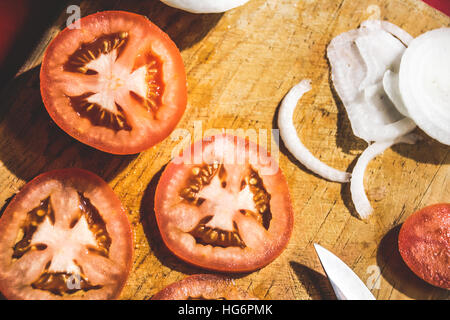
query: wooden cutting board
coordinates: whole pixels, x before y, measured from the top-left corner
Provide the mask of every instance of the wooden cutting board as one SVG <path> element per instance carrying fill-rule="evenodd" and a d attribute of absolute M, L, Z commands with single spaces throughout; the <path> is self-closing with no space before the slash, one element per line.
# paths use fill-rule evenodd
<path fill-rule="evenodd" d="M 450 18 L 417 0 L 252 0 L 244 6 L 224 14 L 194 15 L 170 8 L 155 0 L 129 1 L 86 1 L 78 1 L 83 16 L 106 9 L 128 10 L 146 15 L 172 37 L 181 50 L 188 76 L 189 98 L 188 108 L 178 128 L 187 129 L 194 135 L 194 122 L 205 130 L 215 128 L 269 130 L 275 128 L 277 107 L 288 90 L 302 79 L 311 78 L 313 90 L 306 94 L 296 110 L 294 118 L 299 135 L 309 149 L 326 163 L 343 170 L 351 170 L 366 144 L 353 135 L 343 107 L 331 87 L 328 64 L 325 53 L 327 45 L 333 37 L 357 26 L 367 18 L 380 18 L 398 25 L 415 36 L 432 29 L 450 25 Z M 349 186 L 325 181 L 310 173 L 281 146 L 280 167 L 287 177 L 295 211 L 295 225 L 290 243 L 281 256 L 263 270 L 239 276 L 236 283 L 262 299 L 323 299 L 334 298 L 312 246 L 316 242 L 331 250 L 345 262 L 370 286 L 377 299 L 449 299 L 447 291 L 434 288 L 414 276 L 401 261 L 396 246 L 398 227 L 412 212 L 424 206 L 439 202 L 450 202 L 450 165 L 449 148 L 425 136 L 424 141 L 413 146 L 401 145 L 387 151 L 370 163 L 366 173 L 365 186 L 375 211 L 368 221 L 358 219 L 351 204 Z M 20 73 L 0 94 L 0 204 L 4 204 L 28 181 L 40 173 L 56 168 L 79 167 L 93 171 L 105 179 L 119 196 L 129 212 L 129 219 L 134 229 L 135 251 L 133 270 L 121 297 L 125 299 L 147 299 L 165 286 L 188 275 L 205 272 L 177 260 L 162 244 L 152 210 L 152 199 L 161 171 L 170 160 L 173 149 L 179 144 L 179 140 L 169 138 L 146 152 L 132 156 L 113 156 L 89 148 L 69 137 L 53 123 L 43 107 L 39 91 L 39 71 L 42 55 L 49 42 L 65 25 L 68 15 L 64 8 L 31 53 Z"/>

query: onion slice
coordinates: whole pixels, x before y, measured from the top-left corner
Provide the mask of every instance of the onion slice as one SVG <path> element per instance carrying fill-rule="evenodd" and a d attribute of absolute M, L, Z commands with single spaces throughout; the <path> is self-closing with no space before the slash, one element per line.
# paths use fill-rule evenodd
<path fill-rule="evenodd" d="M 450 28 L 442 28 L 427 32 L 414 39 L 406 50 L 401 60 L 399 76 L 399 90 L 404 104 L 409 115 L 421 129 L 433 138 L 446 145 L 450 145 L 450 32 Z"/>
<path fill-rule="evenodd" d="M 403 29 L 394 24 L 387 21 L 379 20 L 367 20 L 361 23 L 361 27 L 367 28 L 370 29 L 380 29 L 380 28 L 389 33 L 395 37 L 402 42 L 405 46 L 409 46 L 410 42 L 414 39 L 410 34 Z"/>
<path fill-rule="evenodd" d="M 387 70 L 384 75 L 383 80 L 383 86 L 384 90 L 388 96 L 399 112 L 403 114 L 404 116 L 409 117 L 409 114 L 406 107 L 403 102 L 399 89 L 398 80 L 398 73 L 394 72 L 390 70 Z"/>
<path fill-rule="evenodd" d="M 291 89 L 282 101 L 278 115 L 278 126 L 280 130 L 280 134 L 283 141 L 288 150 L 294 155 L 297 160 L 310 170 L 328 180 L 343 183 L 350 181 L 350 174 L 333 168 L 322 162 L 311 153 L 302 143 L 297 134 L 296 129 L 293 123 L 293 115 L 297 104 L 301 97 L 307 92 L 311 90 L 311 80 L 303 80 Z"/>
<path fill-rule="evenodd" d="M 250 0 L 160 0 L 164 3 L 170 6 L 187 11 L 193 13 L 215 13 L 224 12 L 232 9 L 242 5 Z"/>
<path fill-rule="evenodd" d="M 402 143 L 413 144 L 417 142 L 419 138 L 416 134 L 410 134 L 391 141 L 379 142 L 375 142 L 365 149 L 358 159 L 352 173 L 350 188 L 353 203 L 357 212 L 361 218 L 365 219 L 374 211 L 365 192 L 364 187 L 364 173 L 370 161 L 395 144 Z"/>
<path fill-rule="evenodd" d="M 340 34 L 331 41 L 327 49 L 327 55 L 332 69 L 331 75 L 334 86 L 345 107 L 354 134 L 368 142 L 375 141 L 391 141 L 412 131 L 416 126 L 414 122 L 399 112 L 390 100 L 383 87 L 383 80 L 386 70 L 398 67 L 407 44 L 411 42 L 412 38 L 406 31 L 388 22 L 375 20 L 370 20 L 362 23 L 360 28 Z"/>

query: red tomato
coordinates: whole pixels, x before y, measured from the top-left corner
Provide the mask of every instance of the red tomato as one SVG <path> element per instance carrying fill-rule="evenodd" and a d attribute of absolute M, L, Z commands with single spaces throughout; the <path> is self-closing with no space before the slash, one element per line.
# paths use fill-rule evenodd
<path fill-rule="evenodd" d="M 39 176 L 26 185 L 14 198 L 8 206 L 0 219 L 0 290 L 7 299 L 112 299 L 119 295 L 127 279 L 132 263 L 132 232 L 124 209 L 114 192 L 102 179 L 90 172 L 78 169 L 54 170 Z"/>
<path fill-rule="evenodd" d="M 29 10 L 29 0 L 10 0 L 4 1 L 0 1 L 0 65 L 3 63 L 24 23 Z"/>
<path fill-rule="evenodd" d="M 175 255 L 188 262 L 208 269 L 227 272 L 247 272 L 263 267 L 276 258 L 283 250 L 287 244 L 291 235 L 293 224 L 293 213 L 287 183 L 275 160 L 256 144 L 231 135 L 219 135 L 197 142 L 185 151 L 180 158 L 175 158 L 164 171 L 157 187 L 155 198 L 155 207 L 156 219 L 164 242 Z"/>
<path fill-rule="evenodd" d="M 427 282 L 435 286 L 447 289 L 450 289 L 450 203 L 438 204 L 426 207 L 410 216 L 402 225 L 399 235 L 399 250 L 402 257 L 410 269 L 418 276 Z"/>
<path fill-rule="evenodd" d="M 181 281 L 171 284 L 153 296 L 151 300 L 257 300 L 256 298 L 236 287 L 231 279 L 215 275 L 205 274 L 196 275 L 190 276 Z"/>
<path fill-rule="evenodd" d="M 165 33 L 143 16 L 127 12 L 117 11 L 95 13 L 80 20 L 80 29 L 66 29 L 59 33 L 49 46 L 44 56 L 40 75 L 42 96 L 46 108 L 53 120 L 66 132 L 80 141 L 100 150 L 115 154 L 133 154 L 147 149 L 166 138 L 173 130 L 183 115 L 187 103 L 186 76 L 182 59 L 177 47 Z"/>

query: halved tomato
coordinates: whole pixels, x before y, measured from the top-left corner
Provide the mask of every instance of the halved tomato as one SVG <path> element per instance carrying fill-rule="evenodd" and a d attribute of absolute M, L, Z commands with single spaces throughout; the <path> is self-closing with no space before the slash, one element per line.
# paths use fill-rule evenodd
<path fill-rule="evenodd" d="M 67 133 L 82 142 L 100 150 L 115 154 L 133 154 L 147 149 L 166 138 L 173 130 L 183 115 L 187 103 L 186 76 L 180 52 L 168 36 L 144 16 L 123 11 L 108 11 L 94 14 L 78 20 L 81 28 L 68 27 L 58 34 L 46 50 L 41 67 L 41 93 L 46 108 L 53 120 Z"/>
<path fill-rule="evenodd" d="M 399 250 L 403 259 L 410 269 L 418 276 L 432 285 L 446 289 L 450 289 L 450 203 L 445 203 L 428 206 L 410 216 L 402 225 L 399 235 Z"/>
<path fill-rule="evenodd" d="M 235 136 L 227 135 L 220 135 L 207 138 L 194 144 L 171 162 L 164 171 L 157 187 L 155 198 L 155 209 L 156 219 L 164 242 L 175 255 L 188 262 L 207 269 L 228 272 L 247 272 L 263 267 L 276 258 L 286 246 L 290 238 L 293 225 L 293 213 L 287 183 L 276 162 L 265 150 L 254 143 Z"/>
<path fill-rule="evenodd" d="M 200 274 L 187 277 L 183 280 L 174 283 L 168 286 L 153 296 L 151 300 L 258 300 L 235 285 L 232 279 L 220 276 L 207 274 Z"/>
<path fill-rule="evenodd" d="M 119 200 L 112 190 L 102 179 L 90 172 L 78 169 L 65 169 L 52 171 L 41 175 L 30 182 L 13 198 L 0 219 L 0 290 L 5 297 L 11 299 L 113 299 L 119 295 L 127 279 L 132 263 L 132 231 L 125 212 Z"/>

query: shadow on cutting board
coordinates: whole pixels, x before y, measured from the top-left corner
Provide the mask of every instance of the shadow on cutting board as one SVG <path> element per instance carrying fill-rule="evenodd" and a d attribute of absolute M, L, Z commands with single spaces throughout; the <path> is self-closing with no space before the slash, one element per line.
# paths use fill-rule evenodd
<path fill-rule="evenodd" d="M 87 169 L 95 173 L 107 181 L 111 180 L 120 172 L 134 159 L 137 155 L 123 156 L 116 156 L 99 151 L 83 144 L 74 139 L 61 130 L 53 121 L 48 114 L 41 99 L 39 81 L 39 73 L 40 65 L 24 73 L 12 80 L 0 94 L 0 130 L 2 139 L 0 139 L 0 160 L 6 168 L 18 178 L 28 181 L 41 173 L 54 169 L 77 167 Z"/>
<path fill-rule="evenodd" d="M 428 163 L 437 165 L 441 165 L 450 164 L 450 158 L 449 147 L 433 139 L 426 134 L 417 127 L 413 132 L 421 137 L 422 140 L 417 142 L 415 145 L 399 144 L 393 146 L 392 149 L 393 150 L 404 157 L 409 158 L 421 163 Z"/>
<path fill-rule="evenodd" d="M 341 189 L 340 194 L 344 204 L 352 216 L 360 220 L 362 220 L 355 208 L 352 198 L 350 187 L 352 185 L 349 183 L 342 183 L 341 185 Z M 357 162 L 358 158 L 357 156 L 350 164 L 347 169 L 346 171 L 348 172 L 352 172 Z"/>
<path fill-rule="evenodd" d="M 304 287 L 311 298 L 315 300 L 336 300 L 336 297 L 329 281 L 326 276 L 302 264 L 292 261 L 291 260 L 290 265 L 295 273 L 299 281 Z"/>
<path fill-rule="evenodd" d="M 384 279 L 390 283 L 390 285 L 409 297 L 415 299 L 449 299 L 449 294 L 447 290 L 438 288 L 431 285 L 416 276 L 408 267 L 403 260 L 399 252 L 398 245 L 398 237 L 401 225 L 399 225 L 390 230 L 382 239 L 378 248 L 377 255 L 377 264 L 382 269 L 381 274 Z"/>

